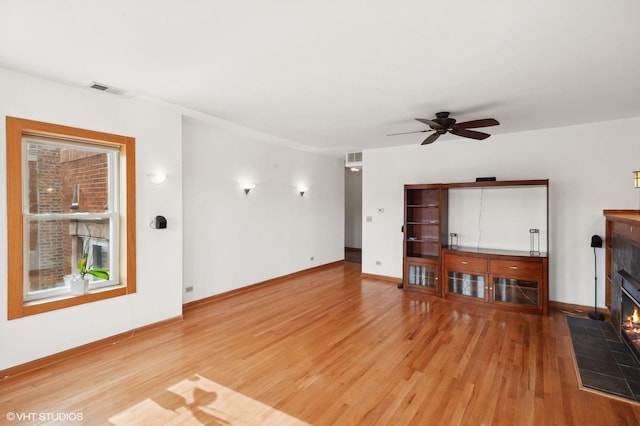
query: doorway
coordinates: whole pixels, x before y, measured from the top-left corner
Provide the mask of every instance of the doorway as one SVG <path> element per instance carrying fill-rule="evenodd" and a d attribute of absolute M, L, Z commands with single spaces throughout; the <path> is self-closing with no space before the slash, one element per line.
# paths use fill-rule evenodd
<path fill-rule="evenodd" d="M 362 168 L 345 168 L 345 239 L 345 261 L 361 264 L 362 252 Z"/>

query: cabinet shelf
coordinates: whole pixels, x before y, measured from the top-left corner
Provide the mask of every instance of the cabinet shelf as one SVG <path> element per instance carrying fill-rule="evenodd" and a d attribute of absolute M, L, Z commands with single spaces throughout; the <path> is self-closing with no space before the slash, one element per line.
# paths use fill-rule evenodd
<path fill-rule="evenodd" d="M 424 220 L 422 221 L 408 221 L 407 224 L 410 225 L 438 225 L 440 221 L 436 220 Z"/>
<path fill-rule="evenodd" d="M 406 257 L 408 258 L 417 259 L 423 259 L 434 260 L 438 261 L 439 255 L 430 255 L 418 253 L 408 253 Z"/>
<path fill-rule="evenodd" d="M 428 242 L 437 243 L 439 242 L 439 238 L 435 237 L 408 237 L 406 241 L 410 243 L 413 242 Z"/>
<path fill-rule="evenodd" d="M 542 251 L 540 254 L 532 255 L 527 251 L 514 250 L 502 249 L 488 248 L 478 247 L 468 247 L 460 246 L 455 249 L 449 248 L 450 251 L 454 251 L 459 252 L 463 254 L 472 253 L 491 255 L 496 255 L 518 257 L 544 258 L 548 257 L 548 253 Z"/>

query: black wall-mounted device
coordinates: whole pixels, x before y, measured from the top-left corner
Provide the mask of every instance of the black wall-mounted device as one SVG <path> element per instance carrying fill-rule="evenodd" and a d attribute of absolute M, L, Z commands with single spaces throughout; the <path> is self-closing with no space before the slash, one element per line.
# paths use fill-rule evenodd
<path fill-rule="evenodd" d="M 163 216 L 156 216 L 153 223 L 155 229 L 166 229 L 167 227 L 167 221 L 165 217 Z"/>
<path fill-rule="evenodd" d="M 476 182 L 485 182 L 496 181 L 496 177 L 476 177 Z"/>

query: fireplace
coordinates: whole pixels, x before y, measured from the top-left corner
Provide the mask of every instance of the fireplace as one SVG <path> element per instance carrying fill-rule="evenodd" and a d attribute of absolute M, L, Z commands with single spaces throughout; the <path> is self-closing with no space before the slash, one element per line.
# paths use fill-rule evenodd
<path fill-rule="evenodd" d="M 623 269 L 618 272 L 622 279 L 622 284 L 620 296 L 620 334 L 623 340 L 629 347 L 636 360 L 640 365 L 640 282 L 630 274 Z"/>

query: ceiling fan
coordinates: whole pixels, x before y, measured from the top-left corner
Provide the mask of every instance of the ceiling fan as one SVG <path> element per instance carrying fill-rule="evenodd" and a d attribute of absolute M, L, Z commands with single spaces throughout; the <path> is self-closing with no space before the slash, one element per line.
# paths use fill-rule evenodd
<path fill-rule="evenodd" d="M 501 124 L 493 118 L 474 120 L 458 123 L 457 124 L 455 119 L 449 117 L 450 112 L 440 112 L 436 114 L 436 118 L 431 120 L 427 119 L 416 118 L 417 121 L 428 125 L 430 129 L 418 131 L 389 134 L 386 136 L 391 136 L 414 133 L 427 132 L 436 132 L 424 140 L 421 145 L 431 144 L 437 140 L 442 135 L 448 132 L 455 135 L 478 140 L 482 140 L 488 138 L 489 134 L 467 129 L 493 126 Z"/>

